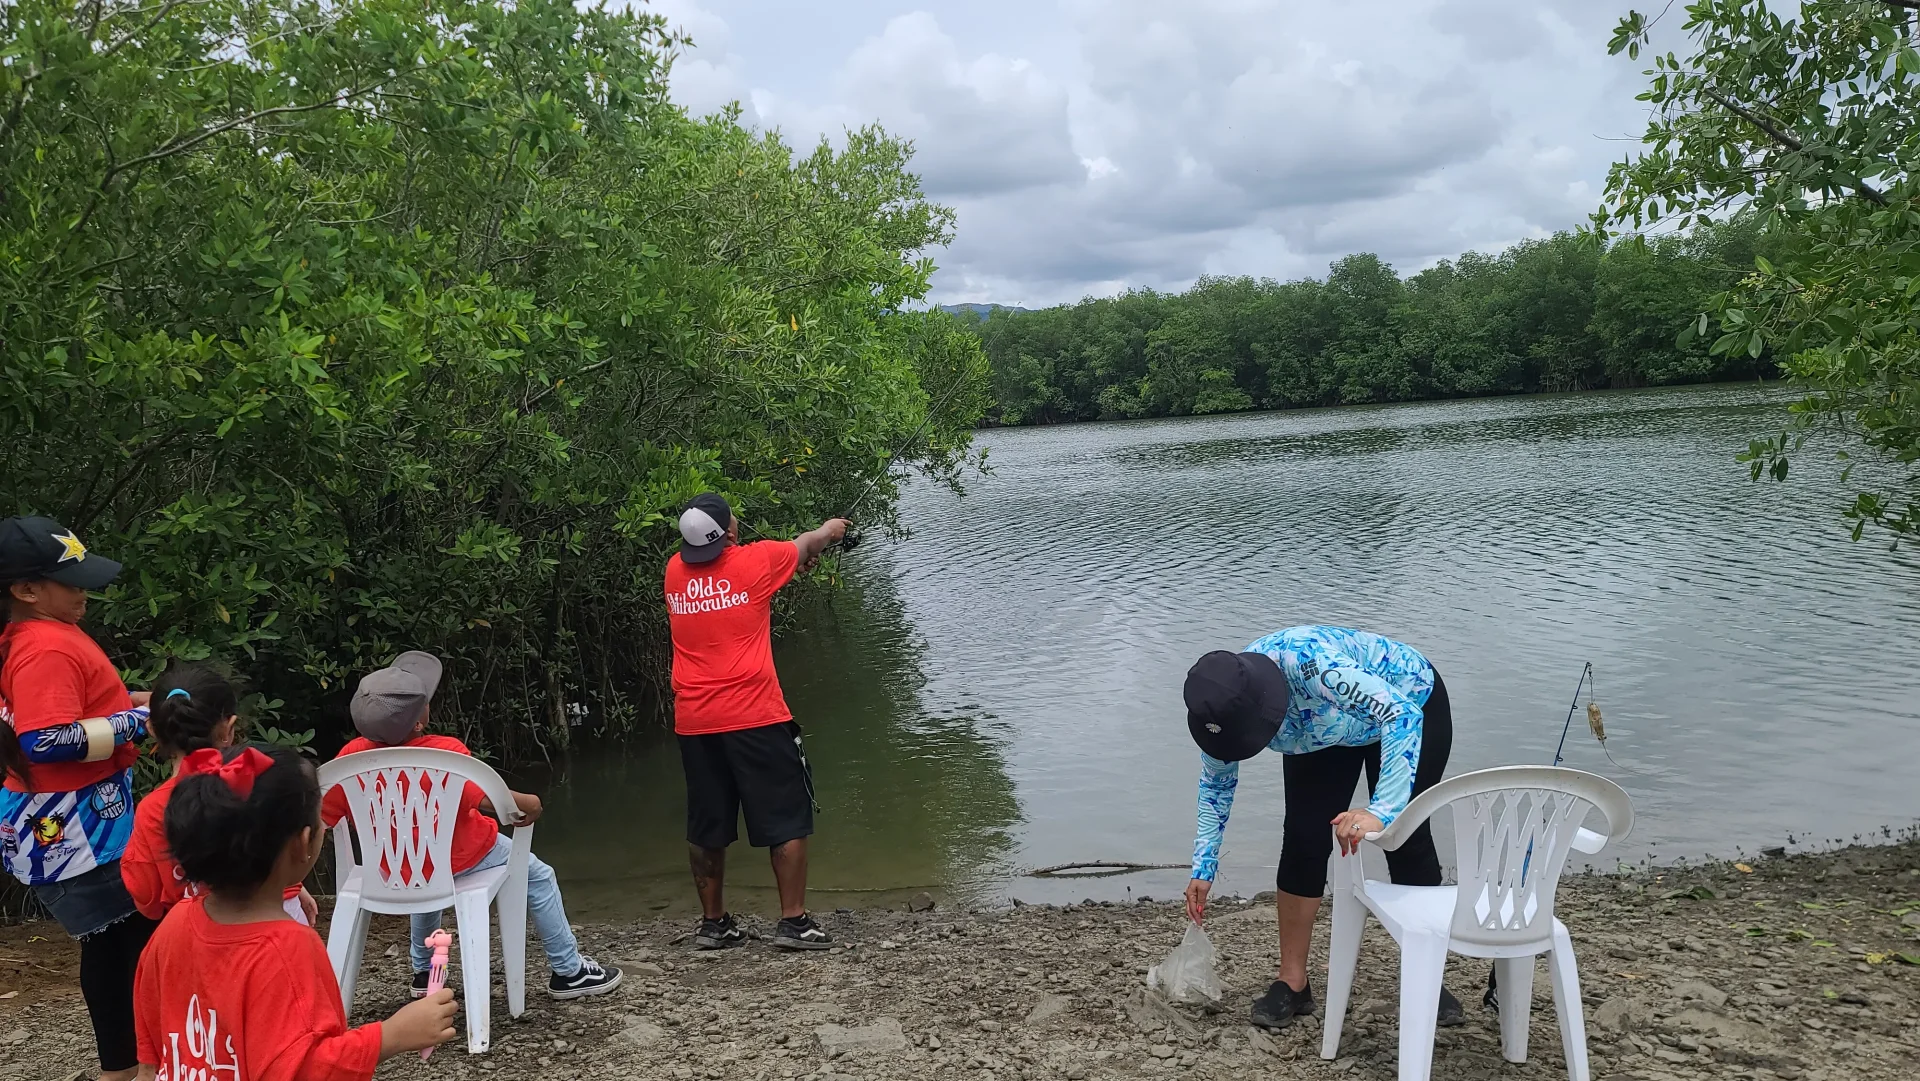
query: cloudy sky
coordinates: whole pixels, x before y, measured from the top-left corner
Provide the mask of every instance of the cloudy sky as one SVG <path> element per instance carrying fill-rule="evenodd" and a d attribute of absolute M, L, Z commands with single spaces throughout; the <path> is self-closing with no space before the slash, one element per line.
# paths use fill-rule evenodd
<path fill-rule="evenodd" d="M 1344 253 L 1375 251 L 1406 272 L 1470 249 L 1489 250 L 1580 224 L 1595 206 L 1609 165 L 1629 150 L 1645 124 L 1640 64 L 1606 55 L 1605 43 L 1628 0 L 832 0 L 652 0 L 652 6 L 695 40 L 673 74 L 676 99 L 702 113 L 739 100 L 750 124 L 778 129 L 800 147 L 874 120 L 917 144 L 916 165 L 930 194 L 958 211 L 957 238 L 936 256 L 935 299 L 1038 306 L 1137 287 L 1181 288 L 1201 274 L 1317 275 Z"/>

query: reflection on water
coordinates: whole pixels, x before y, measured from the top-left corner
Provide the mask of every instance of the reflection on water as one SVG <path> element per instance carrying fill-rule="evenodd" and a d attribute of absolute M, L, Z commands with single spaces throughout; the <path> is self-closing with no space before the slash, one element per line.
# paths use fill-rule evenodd
<path fill-rule="evenodd" d="M 944 704 L 925 696 L 918 658 L 924 653 L 889 579 L 870 575 L 840 595 L 793 614 L 805 631 L 788 634 L 776 644 L 776 659 L 787 701 L 803 727 L 820 809 L 810 853 L 813 906 L 822 909 L 897 902 L 925 888 L 955 901 L 988 900 L 992 882 L 1009 868 L 1018 806 L 997 749 L 960 711 L 979 705 L 961 697 Z M 669 737 L 618 750 L 578 753 L 552 781 L 536 849 L 559 873 L 571 917 L 594 919 L 695 911 L 685 840 L 684 784 L 677 750 Z M 763 851 L 746 847 L 744 834 L 730 852 L 729 904 L 736 911 L 778 915 L 772 877 Z"/>
<path fill-rule="evenodd" d="M 1841 838 L 1915 817 L 1909 769 L 1920 753 L 1908 675 L 1920 661 L 1913 561 L 1844 536 L 1833 490 L 1811 467 L 1791 485 L 1750 484 L 1732 452 L 1777 427 L 1787 398 L 1762 388 L 1710 388 L 1410 405 L 986 433 L 995 471 L 962 497 L 928 487 L 911 492 L 901 511 L 916 535 L 896 545 L 870 544 L 846 560 L 861 586 L 780 644 L 781 674 L 809 738 L 823 790 L 816 881 L 841 888 L 971 882 L 967 896 L 1046 900 L 1176 894 L 1186 877 L 1177 871 L 1064 883 L 1014 877 L 1010 869 L 1078 860 L 1184 861 L 1192 841 L 1195 761 L 1179 705 L 1180 678 L 1195 656 L 1298 622 L 1363 626 L 1415 643 L 1446 673 L 1457 716 L 1453 771 L 1551 759 L 1581 662 L 1593 660 L 1616 768 L 1576 723 L 1567 763 L 1617 778 L 1634 796 L 1641 819 L 1626 857 L 1730 852 L 1800 837 Z M 691 900 L 683 866 L 678 762 L 668 745 L 574 765 L 541 827 L 540 851 L 561 867 L 571 906 L 582 879 L 609 911 Z M 1257 759 L 1246 768 L 1226 844 L 1222 890 L 1270 889 L 1280 834 L 1280 764 Z M 760 854 L 736 849 L 736 877 L 768 882 Z"/>

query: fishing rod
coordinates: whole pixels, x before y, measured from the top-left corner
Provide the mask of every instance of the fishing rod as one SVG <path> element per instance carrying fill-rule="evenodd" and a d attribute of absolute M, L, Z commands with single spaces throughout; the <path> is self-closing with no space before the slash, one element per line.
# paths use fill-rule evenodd
<path fill-rule="evenodd" d="M 1578 707 L 1581 690 L 1589 684 L 1593 671 L 1592 663 L 1586 661 L 1576 686 L 1553 762 L 1553 766 L 1560 766 L 1564 759 L 1564 746 L 1570 730 L 1571 722 Z M 1589 711 L 1597 717 L 1597 709 Z"/>
<path fill-rule="evenodd" d="M 890 474 L 891 469 L 902 453 L 916 442 L 966 380 L 957 374 L 939 401 L 932 403 L 919 426 L 889 454 L 882 468 L 871 477 L 847 512 L 840 516 L 850 522 L 874 491 L 880 479 Z M 858 546 L 860 539 L 856 536 L 849 534 L 829 545 L 829 549 L 836 547 L 849 551 Z"/>

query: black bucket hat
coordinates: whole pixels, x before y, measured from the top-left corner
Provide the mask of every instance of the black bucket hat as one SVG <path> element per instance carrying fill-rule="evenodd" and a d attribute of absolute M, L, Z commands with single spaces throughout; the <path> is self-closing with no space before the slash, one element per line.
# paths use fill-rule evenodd
<path fill-rule="evenodd" d="M 46 516 L 9 517 L 0 522 L 0 583 L 28 580 L 48 580 L 84 590 L 101 590 L 117 577 L 123 568 L 121 563 L 91 553 L 73 531 Z"/>
<path fill-rule="evenodd" d="M 1202 656 L 1187 673 L 1183 694 L 1188 711 L 1188 724 L 1193 740 L 1205 754 L 1223 761 L 1237 762 L 1251 757 L 1269 745 L 1284 723 L 1290 699 L 1290 684 L 1278 664 L 1265 654 L 1215 651 Z"/>

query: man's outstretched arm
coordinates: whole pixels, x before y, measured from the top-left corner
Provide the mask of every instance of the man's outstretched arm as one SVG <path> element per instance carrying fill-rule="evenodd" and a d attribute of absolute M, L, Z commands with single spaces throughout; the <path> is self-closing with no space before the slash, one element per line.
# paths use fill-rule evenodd
<path fill-rule="evenodd" d="M 800 568 L 808 571 L 827 548 L 844 537 L 851 523 L 845 518 L 834 518 L 824 522 L 814 530 L 802 534 L 793 541 L 798 549 Z"/>

